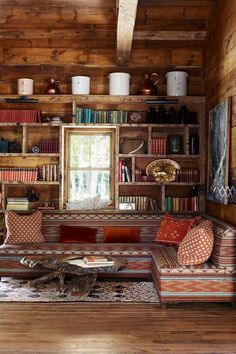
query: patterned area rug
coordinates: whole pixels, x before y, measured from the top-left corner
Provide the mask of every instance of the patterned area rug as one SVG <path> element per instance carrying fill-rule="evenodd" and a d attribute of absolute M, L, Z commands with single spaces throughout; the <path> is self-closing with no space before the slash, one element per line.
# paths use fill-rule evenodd
<path fill-rule="evenodd" d="M 27 285 L 29 281 L 12 278 L 2 278 L 0 285 L 0 302 L 100 302 L 123 303 L 153 303 L 158 304 L 160 303 L 159 298 L 154 285 L 152 281 L 97 281 L 87 297 L 80 297 L 57 293 L 56 283 L 41 285 L 40 288 L 32 288 Z"/>

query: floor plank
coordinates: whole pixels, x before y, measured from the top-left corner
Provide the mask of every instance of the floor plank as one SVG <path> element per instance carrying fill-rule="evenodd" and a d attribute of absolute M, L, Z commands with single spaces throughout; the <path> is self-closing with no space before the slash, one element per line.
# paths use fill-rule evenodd
<path fill-rule="evenodd" d="M 120 304 L 75 304 L 69 303 L 65 304 L 41 303 L 0 303 L 0 353 L 29 354 L 43 353 L 60 354 L 90 353 L 99 354 L 161 353 L 190 354 L 221 354 L 236 353 L 236 310 L 231 308 L 231 304 L 180 304 L 172 305 L 167 309 L 162 309 L 156 305 Z"/>

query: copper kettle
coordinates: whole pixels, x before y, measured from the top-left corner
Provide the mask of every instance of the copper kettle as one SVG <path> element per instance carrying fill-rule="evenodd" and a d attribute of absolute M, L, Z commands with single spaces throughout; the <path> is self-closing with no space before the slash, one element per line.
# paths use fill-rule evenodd
<path fill-rule="evenodd" d="M 146 73 L 145 75 L 144 73 L 144 78 L 138 90 L 138 94 L 143 95 L 156 95 L 157 93 L 157 88 L 154 86 L 158 83 L 159 79 L 159 75 L 156 73 L 151 73 L 153 74 Z M 152 77 L 156 76 L 156 80 L 155 82 L 150 78 Z"/>
<path fill-rule="evenodd" d="M 60 90 L 64 85 L 57 80 L 55 80 L 51 78 L 49 81 L 49 82 L 45 90 L 45 94 L 59 94 L 61 93 Z"/>

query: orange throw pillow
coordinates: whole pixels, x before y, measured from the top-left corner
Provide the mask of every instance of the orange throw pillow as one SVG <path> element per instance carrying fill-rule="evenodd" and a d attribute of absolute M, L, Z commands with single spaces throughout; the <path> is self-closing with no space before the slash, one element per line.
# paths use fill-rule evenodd
<path fill-rule="evenodd" d="M 37 211 L 29 215 L 20 215 L 12 211 L 6 211 L 6 227 L 7 231 L 6 238 L 4 244 L 14 244 L 37 243 L 43 243 L 47 241 L 43 238 L 42 230 L 42 211 Z"/>
<path fill-rule="evenodd" d="M 138 227 L 114 227 L 104 226 L 104 243 L 139 243 L 140 241 L 140 228 Z"/>
<path fill-rule="evenodd" d="M 180 265 L 194 265 L 201 264 L 208 260 L 211 255 L 214 241 L 213 224 L 211 221 L 208 220 L 203 222 L 189 231 L 179 246 L 177 256 L 177 260 Z"/>
<path fill-rule="evenodd" d="M 158 242 L 169 244 L 179 245 L 189 230 L 198 220 L 197 218 L 185 219 L 175 218 L 171 216 L 167 213 L 163 218 L 156 237 L 155 241 Z"/>

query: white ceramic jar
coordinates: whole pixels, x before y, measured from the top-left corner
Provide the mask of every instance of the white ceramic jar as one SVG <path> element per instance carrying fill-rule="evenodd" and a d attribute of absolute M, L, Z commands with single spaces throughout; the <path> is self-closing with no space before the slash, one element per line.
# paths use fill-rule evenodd
<path fill-rule="evenodd" d="M 187 94 L 187 81 L 188 75 L 186 72 L 180 71 L 171 71 L 173 72 L 169 72 L 166 74 L 167 82 L 167 96 L 186 96 Z"/>
<path fill-rule="evenodd" d="M 129 95 L 130 93 L 130 74 L 126 73 L 118 72 L 113 72 L 115 73 L 110 73 L 108 77 L 109 79 L 109 95 Z"/>
<path fill-rule="evenodd" d="M 22 78 L 18 79 L 18 95 L 22 96 L 25 95 L 32 95 L 33 93 L 33 84 L 34 80 L 27 78 Z"/>
<path fill-rule="evenodd" d="M 75 95 L 79 95 L 83 94 L 87 95 L 90 94 L 90 77 L 86 76 L 73 76 L 72 79 L 72 94 Z"/>

